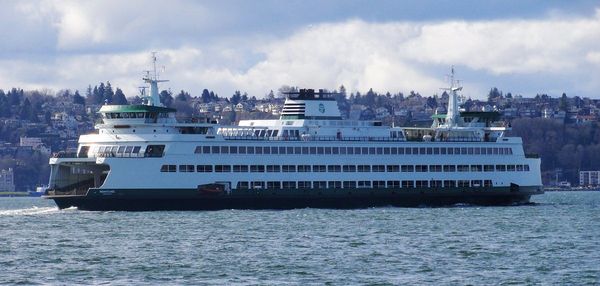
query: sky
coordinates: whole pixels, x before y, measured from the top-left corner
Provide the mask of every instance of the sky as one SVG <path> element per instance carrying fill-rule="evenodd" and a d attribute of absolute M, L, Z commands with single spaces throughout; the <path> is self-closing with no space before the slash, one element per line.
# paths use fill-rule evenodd
<path fill-rule="evenodd" d="M 109 81 L 115 87 L 120 87 L 128 97 L 137 95 L 143 72 L 151 68 L 151 52 L 157 52 L 161 78 L 171 80 L 160 87 L 175 92 L 184 90 L 197 97 L 205 88 L 227 98 L 238 90 L 260 98 L 284 85 L 312 88 L 336 89 L 343 84 L 348 91 L 408 92 L 415 91 L 427 96 L 435 94 L 448 85 L 446 76 L 453 65 L 464 87 L 463 95 L 477 99 L 485 99 L 491 87 L 528 97 L 544 93 L 556 98 L 564 92 L 571 96 L 600 98 L 600 1 L 504 0 L 477 1 L 439 0 L 404 1 L 318 0 L 191 1 L 183 0 L 160 1 L 116 0 L 92 1 L 22 1 L 0 0 L 0 88 L 7 90 L 13 87 L 57 92 L 63 89 L 79 90 L 83 94 L 87 86 Z"/>

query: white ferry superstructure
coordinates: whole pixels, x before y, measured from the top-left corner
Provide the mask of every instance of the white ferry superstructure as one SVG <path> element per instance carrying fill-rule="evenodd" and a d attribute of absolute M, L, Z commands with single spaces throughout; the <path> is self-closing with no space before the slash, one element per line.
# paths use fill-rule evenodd
<path fill-rule="evenodd" d="M 447 115 L 434 115 L 431 128 L 406 128 L 385 126 L 379 121 L 343 120 L 335 100 L 322 91 L 304 90 L 288 94 L 279 120 L 243 120 L 236 126 L 222 126 L 214 122 L 177 122 L 174 109 L 162 106 L 158 97 L 158 78 L 148 76 L 144 79 L 150 86 L 150 95 L 145 105 L 105 105 L 99 110 L 103 122 L 95 126 L 97 133 L 81 135 L 76 154 L 60 153 L 50 159 L 51 171 L 49 186 L 44 197 L 54 200 L 60 208 L 75 207 L 87 210 L 168 210 L 243 209 L 283 209 L 305 207 L 348 208 L 382 206 L 433 206 L 457 204 L 500 205 L 528 203 L 531 195 L 543 193 L 539 158 L 524 154 L 521 138 L 504 136 L 508 128 L 498 122 L 499 114 L 495 112 L 458 112 L 456 81 L 452 80 Z"/>

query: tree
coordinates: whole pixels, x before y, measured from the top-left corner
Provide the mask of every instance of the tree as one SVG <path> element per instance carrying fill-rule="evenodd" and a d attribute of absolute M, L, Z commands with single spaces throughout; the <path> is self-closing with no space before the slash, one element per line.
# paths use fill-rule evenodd
<path fill-rule="evenodd" d="M 170 91 L 164 90 L 159 93 L 160 102 L 161 100 L 162 104 L 168 107 L 169 107 L 172 105 L 173 99 L 172 94 Z"/>
<path fill-rule="evenodd" d="M 239 103 L 240 102 L 242 98 L 241 93 L 239 90 L 236 90 L 232 96 L 230 100 L 231 103 L 235 105 Z"/>
<path fill-rule="evenodd" d="M 564 93 L 563 92 L 559 102 L 559 109 L 563 111 L 567 111 L 568 109 L 568 102 L 567 95 Z"/>
<path fill-rule="evenodd" d="M 113 103 L 117 105 L 124 105 L 128 104 L 128 102 L 123 92 L 120 88 L 117 88 L 114 95 L 113 99 Z"/>
<path fill-rule="evenodd" d="M 73 96 L 73 103 L 76 104 L 85 105 L 85 99 L 80 95 L 78 90 L 76 90 L 74 95 Z"/>
<path fill-rule="evenodd" d="M 109 104 L 113 104 L 114 93 L 111 85 L 110 82 L 107 81 L 103 94 L 104 103 L 105 102 Z"/>
<path fill-rule="evenodd" d="M 203 103 L 207 103 L 211 101 L 211 95 L 207 89 L 203 89 L 201 96 L 201 100 Z"/>

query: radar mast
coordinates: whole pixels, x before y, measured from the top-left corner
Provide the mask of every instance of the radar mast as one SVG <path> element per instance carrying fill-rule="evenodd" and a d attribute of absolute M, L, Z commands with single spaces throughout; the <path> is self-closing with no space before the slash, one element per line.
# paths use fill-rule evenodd
<path fill-rule="evenodd" d="M 150 95 L 147 102 L 147 105 L 152 106 L 163 106 L 160 100 L 158 89 L 158 82 L 166 82 L 169 80 L 159 80 L 156 65 L 157 58 L 156 56 L 156 52 L 152 52 L 153 69 L 153 73 L 151 76 L 150 71 L 146 71 L 146 75 L 143 78 L 144 82 L 148 83 L 150 86 Z"/>

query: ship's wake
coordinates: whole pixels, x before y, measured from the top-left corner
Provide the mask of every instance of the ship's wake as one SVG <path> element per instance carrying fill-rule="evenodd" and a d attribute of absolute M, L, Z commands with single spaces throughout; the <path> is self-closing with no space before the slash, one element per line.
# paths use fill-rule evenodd
<path fill-rule="evenodd" d="M 18 209 L 0 210 L 0 216 L 29 216 L 44 215 L 62 212 L 72 210 L 78 209 L 74 207 L 61 210 L 57 207 L 38 207 L 34 206 L 30 208 Z"/>

